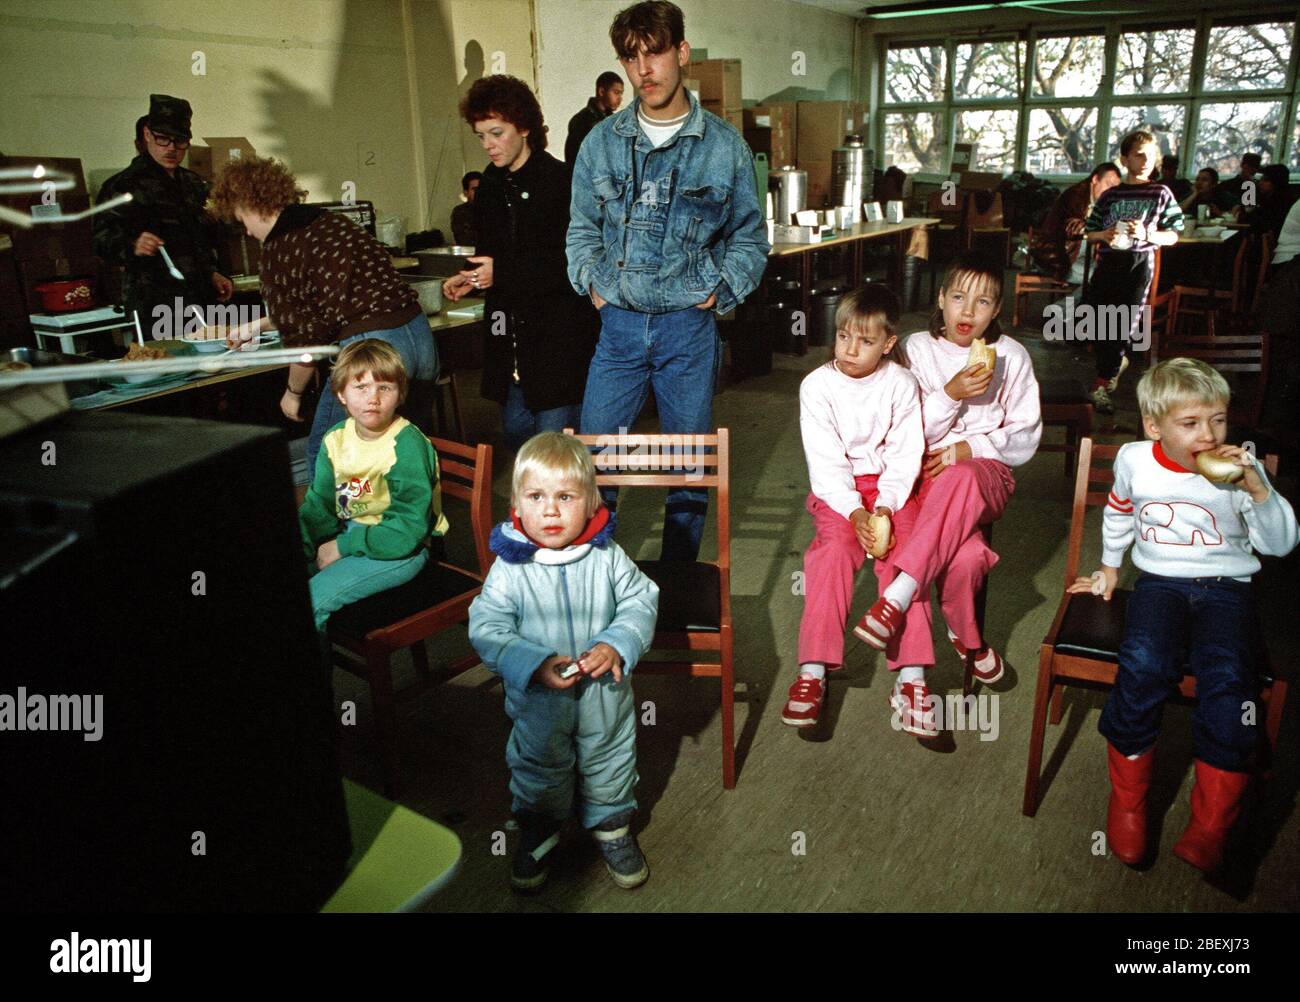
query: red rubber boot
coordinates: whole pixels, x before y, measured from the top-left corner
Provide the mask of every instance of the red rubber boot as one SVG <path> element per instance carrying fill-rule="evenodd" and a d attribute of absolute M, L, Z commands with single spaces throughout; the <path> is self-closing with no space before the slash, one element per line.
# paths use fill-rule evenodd
<path fill-rule="evenodd" d="M 1192 815 L 1190 823 L 1173 850 L 1177 856 L 1206 873 L 1212 873 L 1219 867 L 1228 833 L 1240 814 L 1242 799 L 1250 778 L 1250 773 L 1224 771 L 1197 759 L 1195 763 L 1196 780 L 1191 796 Z"/>
<path fill-rule="evenodd" d="M 1133 761 L 1129 759 L 1108 742 L 1108 763 L 1112 789 L 1109 801 L 1106 833 L 1109 845 L 1115 856 L 1130 866 L 1139 864 L 1146 857 L 1146 800 L 1154 763 L 1154 748 Z"/>

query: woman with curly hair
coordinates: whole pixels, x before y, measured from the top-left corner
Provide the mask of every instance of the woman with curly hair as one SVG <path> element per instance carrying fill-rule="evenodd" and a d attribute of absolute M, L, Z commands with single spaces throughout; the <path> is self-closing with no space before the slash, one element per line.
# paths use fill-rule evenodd
<path fill-rule="evenodd" d="M 515 451 L 534 434 L 577 426 L 588 369 L 599 331 L 599 317 L 588 298 L 576 293 L 567 279 L 566 237 L 569 223 L 570 167 L 546 152 L 547 138 L 539 103 L 524 82 L 514 77 L 495 75 L 476 80 L 459 108 L 489 157 L 474 204 L 478 242 L 470 268 L 446 280 L 443 294 L 454 302 L 473 290 L 486 290 L 482 397 L 500 403 L 505 441 Z"/>
<path fill-rule="evenodd" d="M 359 339 L 374 338 L 390 343 L 400 354 L 411 386 L 403 413 L 426 431 L 438 367 L 434 338 L 415 291 L 396 271 L 384 246 L 342 214 L 299 203 L 306 195 L 290 171 L 277 160 L 254 157 L 227 165 L 210 192 L 215 211 L 224 218 L 237 220 L 262 246 L 260 266 L 261 292 L 268 313 L 259 321 L 230 330 L 226 338 L 232 345 L 274 325 L 286 347 L 337 343 L 341 348 Z M 307 447 L 308 470 L 314 470 L 322 438 L 331 428 L 346 419 L 347 413 L 334 393 L 323 392 L 318 401 Z M 300 421 L 301 398 L 313 375 L 312 364 L 292 364 L 280 408 L 289 420 Z"/>

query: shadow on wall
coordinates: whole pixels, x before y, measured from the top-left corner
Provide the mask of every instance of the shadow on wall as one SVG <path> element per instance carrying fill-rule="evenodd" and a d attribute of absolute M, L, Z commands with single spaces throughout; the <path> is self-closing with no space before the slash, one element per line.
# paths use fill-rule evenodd
<path fill-rule="evenodd" d="M 422 145 L 424 177 L 415 179 L 403 30 L 398 7 L 353 0 L 347 4 L 332 93 L 326 98 L 293 82 L 291 70 L 263 72 L 257 89 L 265 115 L 265 131 L 274 137 L 264 153 L 287 159 L 300 173 L 318 175 L 321 190 L 341 199 L 345 182 L 355 181 L 357 199 L 373 199 L 380 215 L 399 210 L 397 206 L 383 204 L 372 190 L 376 185 L 361 163 L 360 143 L 376 145 L 382 189 L 390 194 L 423 184 L 428 196 L 428 219 L 406 218 L 408 233 L 437 226 L 450 239 L 450 211 L 460 200 L 460 182 L 470 150 L 460 139 L 467 130 L 457 115 L 459 96 L 483 70 L 482 48 L 476 41 L 466 45 L 463 80 L 453 50 L 449 10 L 445 3 L 412 4 L 415 62 L 414 75 L 419 125 L 414 141 Z M 476 170 L 482 157 L 471 135 Z"/>
<path fill-rule="evenodd" d="M 847 69 L 839 69 L 832 74 L 823 90 L 792 86 L 766 96 L 756 103 L 763 104 L 774 102 L 839 100 L 852 100 L 851 74 Z"/>

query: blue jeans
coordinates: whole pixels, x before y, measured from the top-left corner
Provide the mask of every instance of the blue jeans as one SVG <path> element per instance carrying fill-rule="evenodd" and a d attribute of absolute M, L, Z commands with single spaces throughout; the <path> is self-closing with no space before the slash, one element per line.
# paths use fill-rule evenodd
<path fill-rule="evenodd" d="M 565 427 L 578 428 L 581 408 L 577 405 L 569 405 L 537 411 L 527 409 L 520 386 L 511 382 L 506 403 L 502 406 L 502 419 L 503 431 L 507 446 L 515 453 L 530 438 L 539 433 L 549 431 L 561 432 Z"/>
<path fill-rule="evenodd" d="M 660 432 L 668 434 L 705 434 L 713 432 L 712 401 L 721 360 L 721 348 L 712 311 L 693 308 L 662 314 L 643 314 L 607 304 L 599 309 L 603 327 L 589 370 L 582 409 L 581 428 L 582 434 L 615 434 L 632 426 L 653 386 L 660 419 Z M 698 554 L 708 505 L 708 490 L 673 489 L 666 498 L 661 559 L 694 561 Z M 606 503 L 611 509 L 616 506 L 617 490 L 601 489 Z"/>
<path fill-rule="evenodd" d="M 406 583 L 418 574 L 428 559 L 429 549 L 422 548 L 410 557 L 392 560 L 382 560 L 356 555 L 342 557 L 322 570 L 317 570 L 313 561 L 309 570 L 309 589 L 317 632 L 324 633 L 329 616 L 334 612 L 359 600 Z M 350 522 L 347 531 L 352 531 L 354 527 Z"/>
<path fill-rule="evenodd" d="M 1172 578 L 1143 573 L 1139 578 L 1127 606 L 1125 633 L 1120 649 L 1117 682 L 1107 698 L 1098 730 L 1124 755 L 1140 754 L 1156 743 L 1164 703 L 1173 695 L 1187 666 L 1196 678 L 1197 700 L 1192 720 L 1195 757 L 1223 771 L 1248 771 L 1256 747 L 1260 707 L 1252 647 L 1258 627 L 1251 584 L 1227 578 Z"/>
<path fill-rule="evenodd" d="M 375 338 L 391 344 L 401 356 L 409 382 L 407 399 L 398 411 L 427 433 L 430 429 L 434 387 L 440 369 L 435 342 L 426 316 L 422 313 L 401 327 L 366 332 L 349 337 L 338 342 L 340 349 L 356 340 Z M 348 416 L 346 410 L 331 389 L 327 380 L 320 395 L 307 445 L 307 467 L 309 476 L 314 479 L 318 452 L 325 433 Z"/>

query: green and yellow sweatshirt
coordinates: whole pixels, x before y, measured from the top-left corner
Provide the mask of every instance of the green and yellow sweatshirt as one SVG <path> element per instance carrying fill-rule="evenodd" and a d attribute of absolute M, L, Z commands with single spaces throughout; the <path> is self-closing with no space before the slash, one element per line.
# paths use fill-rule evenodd
<path fill-rule="evenodd" d="M 305 555 L 311 560 L 321 544 L 337 536 L 340 554 L 392 560 L 408 557 L 427 544 L 430 535 L 445 535 L 449 525 L 441 510 L 437 456 L 427 438 L 410 422 L 399 416 L 378 440 L 366 441 L 357 434 L 354 420 L 350 417 L 326 432 L 318 457 L 315 476 L 298 514 Z M 344 532 L 346 522 L 360 527 L 360 531 Z"/>

